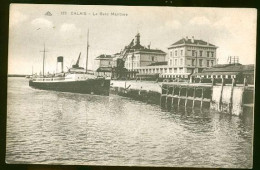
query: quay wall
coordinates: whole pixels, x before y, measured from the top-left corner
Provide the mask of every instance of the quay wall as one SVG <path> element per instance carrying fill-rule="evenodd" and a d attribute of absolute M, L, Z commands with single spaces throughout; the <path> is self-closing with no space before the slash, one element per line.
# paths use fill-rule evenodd
<path fill-rule="evenodd" d="M 153 104 L 160 104 L 161 88 L 161 84 L 163 83 L 147 82 L 149 81 L 144 82 L 130 81 L 113 80 L 111 81 L 110 92 L 112 94 L 114 94 L 122 96 L 131 98 L 135 100 L 141 101 Z"/>
<path fill-rule="evenodd" d="M 159 104 L 163 107 L 167 107 L 167 109 L 181 105 L 186 107 L 190 107 L 192 108 L 196 107 L 201 109 L 206 108 L 234 115 L 242 115 L 245 109 L 244 106 L 250 107 L 249 110 L 253 110 L 253 91 L 254 87 L 249 88 L 241 85 L 239 86 L 225 85 L 221 84 L 215 85 L 203 83 L 182 83 L 178 82 L 164 83 L 160 82 L 138 81 L 132 81 L 112 80 L 111 83 L 110 93 L 115 94 L 150 103 Z M 248 99 L 252 99 L 251 100 L 248 105 Z"/>
<path fill-rule="evenodd" d="M 244 87 L 234 86 L 213 86 L 212 89 L 212 100 L 210 106 L 210 108 L 217 111 L 231 113 L 234 115 L 241 115 L 243 112 L 243 105 Z"/>
<path fill-rule="evenodd" d="M 127 88 L 128 86 L 128 89 L 133 89 L 140 90 L 151 91 L 161 93 L 161 87 L 162 83 L 161 82 L 155 83 L 156 82 L 142 81 L 138 81 L 132 80 L 134 81 L 129 80 L 125 81 L 117 80 L 112 80 L 111 83 L 111 87 L 116 87 Z"/>

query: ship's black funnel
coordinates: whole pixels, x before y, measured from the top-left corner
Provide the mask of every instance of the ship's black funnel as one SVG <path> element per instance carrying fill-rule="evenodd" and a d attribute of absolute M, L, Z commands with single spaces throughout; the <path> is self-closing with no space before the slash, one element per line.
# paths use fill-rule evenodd
<path fill-rule="evenodd" d="M 59 56 L 58 58 L 57 56 L 57 73 L 61 72 L 62 74 L 63 72 L 63 56 Z"/>

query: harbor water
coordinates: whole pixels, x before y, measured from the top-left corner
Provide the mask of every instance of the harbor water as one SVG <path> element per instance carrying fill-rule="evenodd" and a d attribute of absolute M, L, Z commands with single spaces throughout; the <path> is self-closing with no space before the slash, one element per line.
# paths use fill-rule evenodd
<path fill-rule="evenodd" d="M 28 80 L 24 78 L 8 78 L 7 134 L 6 137 L 6 163 L 39 164 L 94 165 L 149 166 L 192 167 L 207 167 L 244 168 L 248 168 L 252 167 L 253 114 L 245 114 L 241 117 L 223 113 L 219 113 L 208 110 L 195 110 L 179 108 L 169 112 L 162 109 L 157 105 L 150 104 L 115 95 L 105 96 L 88 95 L 39 90 L 30 88 L 28 84 Z"/>

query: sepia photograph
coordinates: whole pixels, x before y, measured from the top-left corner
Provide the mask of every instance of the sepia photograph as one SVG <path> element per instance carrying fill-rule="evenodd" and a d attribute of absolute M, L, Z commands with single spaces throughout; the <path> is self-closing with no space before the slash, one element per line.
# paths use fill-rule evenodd
<path fill-rule="evenodd" d="M 156 167 L 230 168 L 253 168 L 254 116 L 256 58 L 257 9 L 251 8 L 176 7 L 166 6 L 63 5 L 47 4 L 14 4 L 10 5 L 9 17 L 7 103 L 6 149 L 5 160 L 7 164 L 74 165 Z"/>

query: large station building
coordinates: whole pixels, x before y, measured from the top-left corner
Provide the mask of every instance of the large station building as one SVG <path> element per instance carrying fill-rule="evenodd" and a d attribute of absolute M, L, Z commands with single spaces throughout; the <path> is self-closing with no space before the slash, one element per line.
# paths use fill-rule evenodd
<path fill-rule="evenodd" d="M 146 47 L 141 45 L 140 36 L 139 32 L 132 41 L 120 52 L 113 55 L 101 55 L 95 59 L 100 62 L 98 71 L 109 71 L 108 67 L 111 68 L 117 67 L 118 60 L 122 60 L 124 63 L 124 67 L 127 71 L 126 76 L 129 78 L 134 78 L 139 75 L 145 75 L 160 74 L 161 77 L 166 78 L 175 78 L 179 77 L 184 78 L 189 78 L 190 75 L 194 73 L 200 73 L 203 69 L 212 67 L 212 66 L 216 65 L 216 54 L 217 46 L 203 40 L 195 39 L 194 37 L 190 38 L 183 38 L 169 46 L 167 53 L 159 49 L 151 49 L 149 45 Z M 106 63 L 105 65 L 100 63 Z"/>
<path fill-rule="evenodd" d="M 141 74 L 152 74 L 159 73 L 162 77 L 167 78 L 175 78 L 177 77 L 188 78 L 190 74 L 202 72 L 203 69 L 213 67 L 216 63 L 216 54 L 217 46 L 210 43 L 202 40 L 194 39 L 194 37 L 190 38 L 186 37 L 179 40 L 168 47 L 168 61 L 163 63 L 163 62 L 154 63 L 149 65 L 145 67 L 140 67 L 135 69 Z"/>

